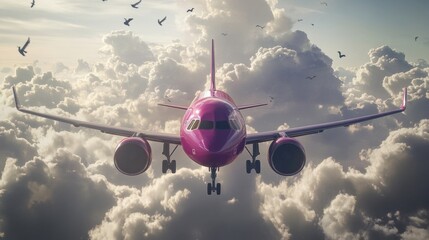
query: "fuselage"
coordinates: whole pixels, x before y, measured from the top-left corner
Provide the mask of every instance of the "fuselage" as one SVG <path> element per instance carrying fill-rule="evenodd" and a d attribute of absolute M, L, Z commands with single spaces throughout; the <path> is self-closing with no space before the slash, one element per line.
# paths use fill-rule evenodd
<path fill-rule="evenodd" d="M 180 134 L 182 146 L 184 151 L 192 160 L 201 165 L 208 167 L 222 167 L 232 162 L 244 149 L 246 132 L 245 123 L 243 117 L 231 97 L 223 91 L 216 90 L 212 92 L 208 91 L 202 92 L 196 97 L 187 110 L 182 120 Z"/>

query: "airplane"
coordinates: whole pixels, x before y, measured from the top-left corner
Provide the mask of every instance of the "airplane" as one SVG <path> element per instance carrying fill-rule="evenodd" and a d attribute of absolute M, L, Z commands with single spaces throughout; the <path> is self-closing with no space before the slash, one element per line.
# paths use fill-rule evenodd
<path fill-rule="evenodd" d="M 306 162 L 306 157 L 304 148 L 296 138 L 301 136 L 319 133 L 331 128 L 344 127 L 361 122 L 402 112 L 406 109 L 407 95 L 407 88 L 403 90 L 402 104 L 400 108 L 380 113 L 342 120 L 300 127 L 256 133 L 247 133 L 245 121 L 241 111 L 243 110 L 267 105 L 268 103 L 241 105 L 236 105 L 232 98 L 225 92 L 216 89 L 215 80 L 215 69 L 214 40 L 212 40 L 210 89 L 202 92 L 196 96 L 189 106 L 184 106 L 160 103 L 159 105 L 185 111 L 181 124 L 179 134 L 156 133 L 117 127 L 83 121 L 51 114 L 38 112 L 22 107 L 19 101 L 15 87 L 12 87 L 17 110 L 22 112 L 57 121 L 71 124 L 77 127 L 83 127 L 97 130 L 106 133 L 125 137 L 118 143 L 113 157 L 114 163 L 118 171 L 126 175 L 133 176 L 143 173 L 148 169 L 152 161 L 152 152 L 149 141 L 163 143 L 162 155 L 166 158 L 162 162 L 162 173 L 166 173 L 169 169 L 172 173 L 176 173 L 176 160 L 171 160 L 171 157 L 180 144 L 188 157 L 196 163 L 209 168 L 212 182 L 207 183 L 207 194 L 210 195 L 216 192 L 218 196 L 221 192 L 221 184 L 216 182 L 217 173 L 219 169 L 231 163 L 246 149 L 252 159 L 246 161 L 246 171 L 249 175 L 253 169 L 259 175 L 261 168 L 260 160 L 256 159 L 260 155 L 259 148 L 259 143 L 271 141 L 268 151 L 268 162 L 273 171 L 280 175 L 291 176 L 299 173 L 303 168 Z M 170 152 L 170 145 L 175 145 L 174 149 Z M 252 151 L 246 146 L 252 144 Z"/>

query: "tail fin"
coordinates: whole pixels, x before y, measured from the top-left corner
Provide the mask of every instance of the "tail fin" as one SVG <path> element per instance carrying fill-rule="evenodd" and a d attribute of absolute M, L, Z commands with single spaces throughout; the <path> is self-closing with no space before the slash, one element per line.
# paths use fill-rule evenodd
<path fill-rule="evenodd" d="M 214 41 L 212 38 L 212 44 L 211 61 L 211 82 L 210 89 L 211 95 L 214 95 L 215 90 L 216 92 L 215 79 L 215 62 L 214 45 Z"/>

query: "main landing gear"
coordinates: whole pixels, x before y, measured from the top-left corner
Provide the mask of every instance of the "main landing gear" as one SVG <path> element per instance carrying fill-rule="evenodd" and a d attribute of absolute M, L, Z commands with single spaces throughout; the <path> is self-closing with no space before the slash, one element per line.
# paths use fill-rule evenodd
<path fill-rule="evenodd" d="M 170 154 L 170 144 L 168 143 L 164 143 L 163 146 L 163 150 L 162 154 L 166 157 L 166 160 L 163 160 L 162 163 L 162 173 L 166 173 L 169 168 L 173 174 L 174 173 L 176 172 L 176 160 L 170 160 L 171 157 L 175 150 L 177 149 L 178 145 L 176 145 L 176 146 Z"/>
<path fill-rule="evenodd" d="M 259 174 L 261 169 L 261 167 L 260 160 L 256 160 L 256 158 L 259 154 L 260 155 L 258 143 L 253 143 L 252 146 L 252 154 L 247 147 L 246 145 L 245 147 L 246 149 L 252 158 L 252 160 L 247 160 L 246 163 L 246 171 L 249 175 L 252 169 L 254 169 L 257 174 Z"/>
<path fill-rule="evenodd" d="M 216 192 L 217 195 L 220 195 L 221 191 L 221 184 L 219 183 L 216 184 L 215 182 L 217 174 L 216 175 L 216 171 L 219 171 L 219 168 L 214 167 L 210 167 L 211 176 L 212 182 L 207 184 L 207 194 L 210 195 L 213 193 L 211 192 Z"/>

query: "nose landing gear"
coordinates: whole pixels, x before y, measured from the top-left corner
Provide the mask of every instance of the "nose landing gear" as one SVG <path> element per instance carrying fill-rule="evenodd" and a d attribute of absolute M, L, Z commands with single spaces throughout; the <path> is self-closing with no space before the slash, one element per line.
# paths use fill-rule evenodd
<path fill-rule="evenodd" d="M 215 167 L 211 167 L 210 169 L 212 182 L 207 184 L 207 194 L 210 195 L 213 193 L 211 192 L 216 192 L 217 195 L 220 195 L 221 191 L 221 184 L 219 183 L 215 183 L 216 177 L 217 176 L 216 171 L 220 170 L 219 169 Z"/>

